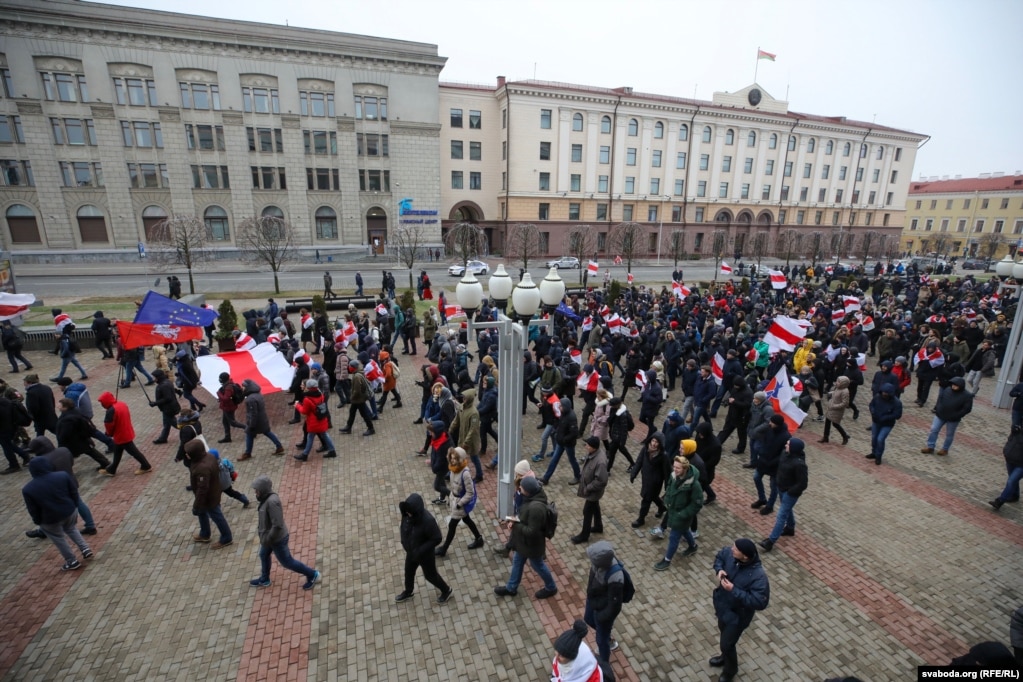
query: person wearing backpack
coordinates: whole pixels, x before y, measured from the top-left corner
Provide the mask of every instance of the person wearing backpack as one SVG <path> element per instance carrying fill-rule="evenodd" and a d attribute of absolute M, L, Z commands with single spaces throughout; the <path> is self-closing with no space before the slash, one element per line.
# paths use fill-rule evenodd
<path fill-rule="evenodd" d="M 221 457 L 218 450 L 210 448 L 209 452 L 218 462 L 221 488 L 223 494 L 241 502 L 244 509 L 248 509 L 250 505 L 250 501 L 247 496 L 233 488 L 233 483 L 237 478 L 238 474 L 232 462 L 225 457 Z"/>
<path fill-rule="evenodd" d="M 614 549 L 610 542 L 602 540 L 594 543 L 587 548 L 586 552 L 591 564 L 587 587 L 585 608 L 583 620 L 595 630 L 599 658 L 609 662 L 610 652 L 617 649 L 618 645 L 611 635 L 614 622 L 621 611 L 625 600 L 626 582 L 630 584 L 633 594 L 635 589 L 622 564 L 615 556 Z"/>
<path fill-rule="evenodd" d="M 400 371 L 387 350 L 381 350 L 379 354 L 379 363 L 384 374 L 383 391 L 380 401 L 377 403 L 378 411 L 382 412 L 386 404 L 388 394 L 393 394 L 394 398 L 393 404 L 395 409 L 402 408 L 402 402 L 401 396 L 397 389 L 397 381 L 400 375 Z"/>
<path fill-rule="evenodd" d="M 516 596 L 526 562 L 528 562 L 544 582 L 544 587 L 535 593 L 536 599 L 545 599 L 557 594 L 558 590 L 552 574 L 545 561 L 546 541 L 553 533 L 548 529 L 549 521 L 548 499 L 541 483 L 534 477 L 524 477 L 521 481 L 519 487 L 525 497 L 517 516 L 507 519 L 512 525 L 510 545 L 513 552 L 511 572 L 507 584 L 494 587 L 494 593 L 499 596 Z"/>
<path fill-rule="evenodd" d="M 69 364 L 73 364 L 81 373 L 81 380 L 88 380 L 87 372 L 76 358 L 76 354 L 82 351 L 78 343 L 73 334 L 73 329 L 69 330 L 65 326 L 65 332 L 54 335 L 58 342 L 58 355 L 61 359 L 61 367 L 57 376 L 50 379 L 54 384 L 62 378 Z"/>
<path fill-rule="evenodd" d="M 244 429 L 246 424 L 236 421 L 235 416 L 238 406 L 245 400 L 241 387 L 231 380 L 229 373 L 223 371 L 219 376 L 220 387 L 217 392 L 218 405 L 222 413 L 222 422 L 224 430 L 224 438 L 220 439 L 217 443 L 232 443 L 230 427 Z"/>
<path fill-rule="evenodd" d="M 322 446 L 328 450 L 323 454 L 324 458 L 333 458 L 337 456 L 334 445 L 328 433 L 329 425 L 329 417 L 326 403 L 327 397 L 319 391 L 319 382 L 315 379 L 307 379 L 305 383 L 306 391 L 301 402 L 296 403 L 296 410 L 305 417 L 306 438 L 302 454 L 293 456 L 299 461 L 307 461 L 314 439 L 318 438 Z"/>
<path fill-rule="evenodd" d="M 23 340 L 18 331 L 14 328 L 9 320 L 4 320 L 0 329 L 2 333 L 2 344 L 12 368 L 12 373 L 19 373 L 18 360 L 26 366 L 24 368 L 27 372 L 33 368 L 32 364 L 22 356 L 21 352 L 24 344 Z"/>
<path fill-rule="evenodd" d="M 471 550 L 484 546 L 484 540 L 478 528 L 470 516 L 477 503 L 477 491 L 471 474 L 468 469 L 469 456 L 463 448 L 457 447 L 449 450 L 448 457 L 449 483 L 447 487 L 451 493 L 447 496 L 450 513 L 447 535 L 443 544 L 435 549 L 436 557 L 444 557 L 455 535 L 459 522 L 463 522 L 474 535 L 474 540 L 467 547 Z"/>

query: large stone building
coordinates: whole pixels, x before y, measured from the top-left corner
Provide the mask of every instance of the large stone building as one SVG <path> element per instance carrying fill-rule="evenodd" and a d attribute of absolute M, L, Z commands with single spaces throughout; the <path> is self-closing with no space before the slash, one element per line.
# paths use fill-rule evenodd
<path fill-rule="evenodd" d="M 985 174 L 975 178 L 923 178 L 910 184 L 905 226 L 902 235 L 902 251 L 913 255 L 935 253 L 946 256 L 973 256 L 998 259 L 1006 254 L 1014 254 L 1023 247 L 1023 175 L 1018 170 L 1015 175 L 1007 176 L 1001 173 Z"/>
<path fill-rule="evenodd" d="M 237 226 L 246 216 L 277 215 L 292 223 L 299 245 L 338 252 L 349 246 L 387 244 L 401 199 L 413 199 L 413 210 L 428 214 L 439 209 L 438 76 L 445 62 L 434 45 L 64 0 L 1 0 L 0 9 L 0 242 L 26 262 L 38 258 L 110 258 L 112 254 L 133 254 L 155 224 L 172 213 L 201 216 L 215 247 L 228 254 L 236 248 Z M 437 217 L 421 219 L 427 241 L 439 241 Z"/>
<path fill-rule="evenodd" d="M 492 250 L 501 251 L 509 226 L 525 221 L 539 225 L 543 252 L 555 255 L 569 253 L 568 233 L 582 225 L 597 231 L 597 250 L 608 256 L 608 234 L 614 224 L 634 220 L 643 232 L 636 254 L 655 255 L 675 229 L 684 231 L 687 252 L 709 254 L 717 230 L 727 233 L 726 253 L 750 253 L 756 241 L 777 252 L 791 234 L 795 252 L 806 251 L 816 241 L 825 252 L 868 249 L 874 257 L 897 251 L 917 148 L 927 136 L 872 123 L 795 112 L 754 84 L 734 93 L 715 93 L 711 102 L 635 92 L 630 88 L 611 89 L 540 81 L 511 82 L 499 77 L 495 87 L 441 83 L 441 205 L 445 227 L 461 219 L 477 222 L 489 233 Z M 766 232 L 766 242 L 755 237 Z"/>

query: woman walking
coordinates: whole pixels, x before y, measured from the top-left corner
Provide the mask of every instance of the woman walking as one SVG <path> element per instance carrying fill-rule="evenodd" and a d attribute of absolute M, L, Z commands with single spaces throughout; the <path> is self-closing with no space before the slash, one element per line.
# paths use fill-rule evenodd
<path fill-rule="evenodd" d="M 850 437 L 840 424 L 845 411 L 849 407 L 851 398 L 850 391 L 850 378 L 844 375 L 836 378 L 834 390 L 829 396 L 825 416 L 826 417 L 823 437 L 819 442 L 828 444 L 830 432 L 832 425 L 842 437 L 844 445 L 848 443 Z"/>
<path fill-rule="evenodd" d="M 461 447 L 455 447 L 448 454 L 449 486 L 450 494 L 447 498 L 450 512 L 447 535 L 443 544 L 435 550 L 436 557 L 445 557 L 448 548 L 454 538 L 459 522 L 463 522 L 474 535 L 474 541 L 468 545 L 468 549 L 476 549 L 484 546 L 484 539 L 470 515 L 477 502 L 477 495 L 472 474 L 468 471 L 469 455 Z"/>

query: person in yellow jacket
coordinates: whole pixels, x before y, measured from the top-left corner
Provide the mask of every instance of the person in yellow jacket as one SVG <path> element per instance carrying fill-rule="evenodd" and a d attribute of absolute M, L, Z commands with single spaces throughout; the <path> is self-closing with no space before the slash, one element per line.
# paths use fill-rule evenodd
<path fill-rule="evenodd" d="M 807 362 L 812 353 L 813 339 L 804 339 L 801 345 L 795 352 L 793 359 L 793 368 L 797 374 L 800 370 Z"/>

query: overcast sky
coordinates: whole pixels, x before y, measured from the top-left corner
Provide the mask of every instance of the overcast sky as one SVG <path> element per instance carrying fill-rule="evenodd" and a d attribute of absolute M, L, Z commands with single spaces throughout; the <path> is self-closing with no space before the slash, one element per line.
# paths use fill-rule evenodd
<path fill-rule="evenodd" d="M 1023 23 L 1023 0 L 569 0 L 379 0 L 356 2 L 347 0 L 116 0 L 110 3 L 179 12 L 395 38 L 436 44 L 448 61 L 440 80 L 492 84 L 498 74 L 513 79 L 534 78 L 605 87 L 629 86 L 641 91 L 710 100 L 713 91 L 735 91 L 753 82 L 757 46 L 777 55 L 777 62 L 760 61 L 757 82 L 774 97 L 789 100 L 791 111 L 842 116 L 910 130 L 931 136 L 918 155 L 913 176 L 976 175 L 987 172 L 1023 170 L 1023 78 L 1023 42 L 1017 34 Z"/>

